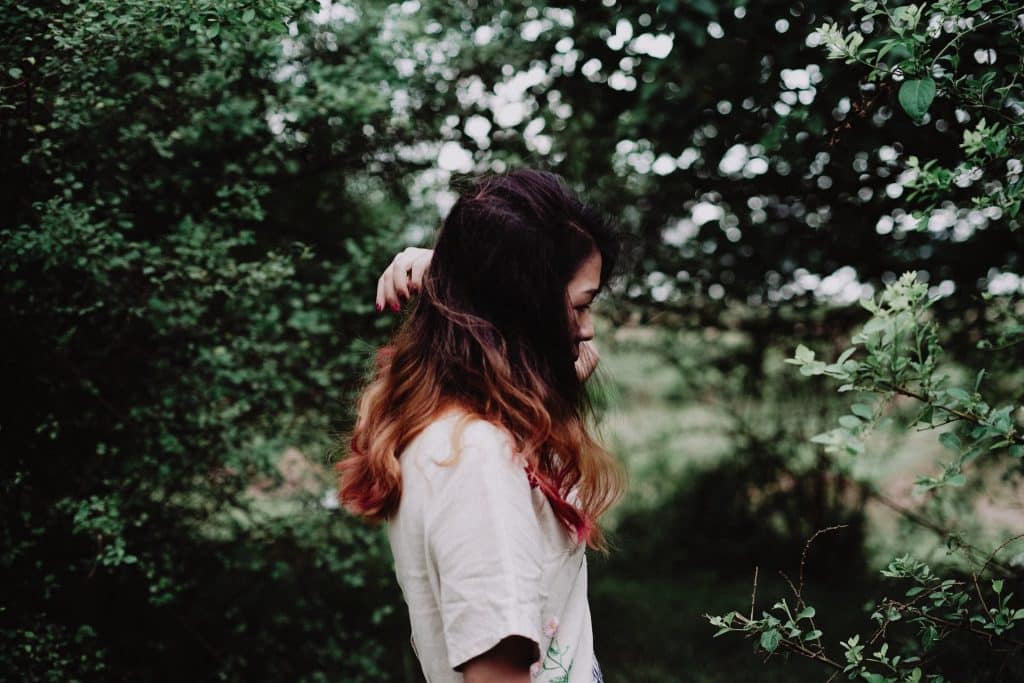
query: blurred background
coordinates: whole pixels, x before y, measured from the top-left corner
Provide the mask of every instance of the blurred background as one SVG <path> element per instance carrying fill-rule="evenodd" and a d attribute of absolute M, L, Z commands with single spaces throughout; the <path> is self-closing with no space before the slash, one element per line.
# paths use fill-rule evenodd
<path fill-rule="evenodd" d="M 600 300 L 598 401 L 605 441 L 631 472 L 630 492 L 608 520 L 615 552 L 591 559 L 591 599 L 598 657 L 609 681 L 820 681 L 835 667 L 732 635 L 716 639 L 705 615 L 759 614 L 798 587 L 816 609 L 826 648 L 844 664 L 840 640 L 873 630 L 872 616 L 891 583 L 879 571 L 907 553 L 960 580 L 986 570 L 953 550 L 965 545 L 997 558 L 1001 576 L 1020 593 L 1024 545 L 1003 542 L 1024 530 L 1020 434 L 1022 306 L 1020 202 L 1022 23 L 1013 2 L 935 2 L 914 16 L 879 14 L 878 3 L 694 0 L 561 2 L 255 0 L 43 0 L 8 3 L 0 12 L 0 275 L 5 403 L 0 419 L 3 559 L 0 662 L 10 680 L 418 681 L 408 626 L 383 534 L 337 509 L 331 444 L 352 425 L 352 401 L 375 351 L 399 320 L 373 311 L 376 279 L 399 248 L 427 245 L 454 198 L 448 184 L 459 176 L 529 166 L 553 170 L 620 224 L 627 241 L 622 273 Z M 936 371 L 973 391 L 960 407 L 969 428 L 996 423 L 989 406 L 1007 406 L 1002 439 L 976 459 L 946 442 L 985 436 L 919 413 L 920 403 L 875 381 L 868 431 L 847 413 L 856 395 L 784 362 L 802 343 L 831 363 L 873 315 L 857 302 L 877 296 L 909 270 L 934 302 L 922 317 L 934 326 Z M 1010 680 L 1021 674 L 1021 619 L 1010 607 L 1002 641 L 951 637 L 924 659 L 952 680 Z M 838 455 L 818 438 L 838 423 L 862 436 L 863 448 Z M 858 55 L 853 33 L 886 54 Z M 892 71 L 881 77 L 865 63 L 885 58 Z M 919 480 L 940 471 L 941 496 Z M 893 625 L 892 651 L 911 644 Z M 843 42 L 819 27 L 840 25 Z"/>

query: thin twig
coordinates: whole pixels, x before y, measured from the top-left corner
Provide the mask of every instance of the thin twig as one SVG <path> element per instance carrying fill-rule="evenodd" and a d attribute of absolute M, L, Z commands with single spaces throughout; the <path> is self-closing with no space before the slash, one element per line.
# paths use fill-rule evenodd
<path fill-rule="evenodd" d="M 1013 542 L 1024 538 L 1024 534 L 1020 534 L 1011 537 L 995 548 L 978 571 L 972 571 L 972 579 L 976 592 L 985 614 L 990 614 L 990 611 L 980 586 L 979 575 L 984 573 L 996 555 L 1003 549 Z"/>
<path fill-rule="evenodd" d="M 871 484 L 843 475 L 839 475 L 846 481 L 861 488 L 868 496 L 889 508 L 914 524 L 931 531 L 942 537 L 947 538 L 953 535 L 952 531 L 936 523 L 917 512 L 898 503 L 881 492 Z M 986 556 L 984 551 L 959 539 L 958 544 L 969 553 L 974 553 L 980 558 Z M 1001 563 L 993 561 L 986 563 L 999 568 L 1005 575 L 1010 576 L 1016 575 L 1016 571 Z"/>
<path fill-rule="evenodd" d="M 1001 544 L 994 550 L 992 552 L 982 567 L 979 573 L 983 573 L 990 563 L 992 563 L 996 555 L 1003 549 L 1013 542 L 1024 538 L 1024 533 L 1022 533 L 1009 538 Z"/>
<path fill-rule="evenodd" d="M 979 572 L 972 572 L 972 579 L 976 592 L 985 614 L 989 614 L 989 609 L 987 603 L 984 598 L 978 579 Z"/>
<path fill-rule="evenodd" d="M 1024 647 L 1024 641 L 975 628 L 968 623 L 959 623 L 945 619 L 907 604 L 897 601 L 889 599 L 884 603 L 896 608 L 897 610 L 909 612 L 949 628 L 961 630 L 983 637 L 990 640 L 996 640 L 1015 647 Z"/>
<path fill-rule="evenodd" d="M 796 587 L 792 581 L 785 572 L 779 569 L 779 574 L 789 586 L 795 597 L 797 602 L 797 607 L 800 608 L 803 603 L 802 598 Z"/>
<path fill-rule="evenodd" d="M 753 583 L 753 587 L 751 599 L 750 615 L 749 618 L 752 622 L 754 620 L 755 606 L 756 595 L 758 582 L 758 575 L 759 567 L 755 565 L 755 569 Z"/>
<path fill-rule="evenodd" d="M 991 16 L 987 19 L 967 29 L 956 34 L 942 47 L 932 60 L 931 67 L 934 67 L 943 54 L 952 46 L 958 43 L 964 36 L 977 30 L 983 26 L 987 25 L 999 19 L 1014 13 L 1020 10 L 1012 9 Z"/>
<path fill-rule="evenodd" d="M 796 609 L 801 611 L 806 607 L 806 603 L 802 597 L 802 596 L 786 573 L 779 569 L 779 574 L 785 581 L 793 593 L 796 599 Z M 819 630 L 813 617 L 808 618 L 812 630 Z M 818 651 L 824 653 L 824 647 L 819 638 L 817 642 Z"/>
<path fill-rule="evenodd" d="M 797 593 L 799 598 L 802 600 L 802 592 L 804 585 L 804 574 L 807 556 L 811 545 L 816 539 L 820 535 L 848 527 L 849 525 L 845 524 L 841 524 L 824 528 L 817 531 L 812 535 L 805 545 L 801 557 L 799 572 L 799 587 Z"/>
<path fill-rule="evenodd" d="M 979 416 L 935 403 L 928 397 L 903 386 L 888 385 L 888 389 L 893 392 L 912 398 L 953 415 L 960 419 L 974 424 L 981 425 L 986 424 Z M 1014 434 L 1011 429 L 1011 433 L 1004 435 L 1006 439 L 1018 444 L 1024 444 L 1024 435 Z"/>

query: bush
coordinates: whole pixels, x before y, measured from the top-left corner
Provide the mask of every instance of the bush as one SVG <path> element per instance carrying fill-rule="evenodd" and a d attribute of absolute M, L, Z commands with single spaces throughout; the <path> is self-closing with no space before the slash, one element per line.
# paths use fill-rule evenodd
<path fill-rule="evenodd" d="M 319 4 L 305 1 L 164 3 L 95 1 L 15 5 L 0 14 L 3 60 L 2 150 L 4 225 L 0 232 L 0 313 L 6 338 L 2 363 L 8 398 L 3 416 L 2 519 L 4 586 L 0 660 L 9 677 L 21 680 L 382 680 L 402 673 L 406 626 L 382 536 L 333 515 L 321 505 L 322 480 L 281 515 L 253 484 L 262 479 L 280 480 L 276 465 L 286 445 L 302 445 L 320 456 L 366 366 L 368 344 L 382 335 L 371 319 L 374 278 L 392 247 L 405 198 L 367 171 L 364 126 L 377 126 L 373 144 L 387 146 L 404 133 L 389 119 L 385 89 L 366 79 L 393 76 L 386 47 L 367 42 L 359 70 L 330 71 L 312 47 L 317 29 L 307 17 Z M 331 179 L 317 185 L 331 198 L 301 212 L 281 209 L 295 185 L 326 162 Z M 300 143 L 335 129 L 350 131 L 333 139 L 348 155 L 328 156 Z M 313 74 L 305 90 L 279 74 L 290 44 L 292 62 Z M 296 120 L 287 133 L 271 130 L 279 107 Z M 350 97 L 336 99 L 339 72 L 354 85 Z"/>

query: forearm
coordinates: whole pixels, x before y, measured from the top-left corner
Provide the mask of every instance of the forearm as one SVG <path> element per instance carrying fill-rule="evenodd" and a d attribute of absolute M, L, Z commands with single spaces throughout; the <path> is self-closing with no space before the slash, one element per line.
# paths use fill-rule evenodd
<path fill-rule="evenodd" d="M 519 636 L 513 636 L 503 640 L 490 650 L 466 663 L 461 669 L 466 683 L 530 683 L 530 663 L 536 658 L 537 646 L 533 641 Z"/>

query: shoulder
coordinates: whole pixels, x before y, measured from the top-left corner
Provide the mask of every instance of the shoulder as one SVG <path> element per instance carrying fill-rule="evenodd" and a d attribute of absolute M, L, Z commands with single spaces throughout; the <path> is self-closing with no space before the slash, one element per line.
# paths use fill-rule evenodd
<path fill-rule="evenodd" d="M 513 448 L 513 441 L 510 434 L 505 428 L 478 415 L 461 410 L 448 412 L 431 421 L 416 440 L 418 442 L 428 442 L 435 447 L 441 442 L 456 450 L 480 448 Z"/>
<path fill-rule="evenodd" d="M 514 441 L 508 431 L 501 426 L 474 414 L 460 411 L 448 413 L 432 421 L 409 445 L 402 454 L 402 460 L 417 463 L 422 467 L 433 465 L 430 469 L 439 468 L 443 469 L 517 466 L 521 468 L 525 463 L 514 449 Z"/>
<path fill-rule="evenodd" d="M 462 413 L 456 415 L 446 423 L 442 433 L 446 446 L 446 457 L 449 462 L 438 464 L 463 465 L 469 467 L 486 467 L 520 465 L 520 459 L 514 449 L 513 439 L 506 429 L 501 426 L 476 415 Z"/>
<path fill-rule="evenodd" d="M 505 449 L 509 451 L 514 450 L 511 435 L 501 426 L 477 416 L 466 414 L 453 421 L 452 429 L 450 435 L 457 449 Z"/>

